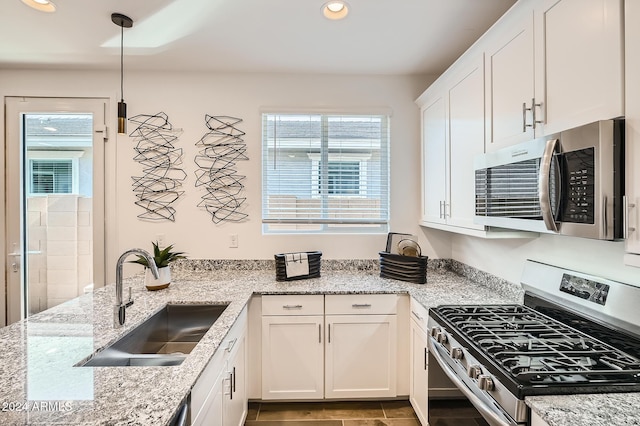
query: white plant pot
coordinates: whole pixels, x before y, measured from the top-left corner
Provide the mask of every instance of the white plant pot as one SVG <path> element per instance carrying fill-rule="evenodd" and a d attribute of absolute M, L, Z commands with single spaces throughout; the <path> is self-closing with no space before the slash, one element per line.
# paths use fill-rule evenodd
<path fill-rule="evenodd" d="M 158 278 L 154 278 L 153 274 L 149 268 L 145 268 L 145 285 L 148 290 L 153 291 L 163 289 L 168 287 L 171 281 L 171 270 L 169 266 L 166 267 L 158 268 Z"/>

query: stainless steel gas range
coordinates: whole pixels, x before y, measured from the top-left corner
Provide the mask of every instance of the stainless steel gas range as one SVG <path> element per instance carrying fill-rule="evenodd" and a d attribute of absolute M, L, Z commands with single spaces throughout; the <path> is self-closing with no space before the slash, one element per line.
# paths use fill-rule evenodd
<path fill-rule="evenodd" d="M 430 378 L 432 368 L 439 365 L 450 381 L 476 406 L 488 423 L 494 426 L 525 425 L 529 420 L 529 413 L 524 401 L 525 396 L 585 393 L 636 392 L 640 390 L 640 288 L 528 260 L 523 271 L 522 284 L 525 290 L 524 305 L 470 305 L 440 306 L 429 310 Z"/>

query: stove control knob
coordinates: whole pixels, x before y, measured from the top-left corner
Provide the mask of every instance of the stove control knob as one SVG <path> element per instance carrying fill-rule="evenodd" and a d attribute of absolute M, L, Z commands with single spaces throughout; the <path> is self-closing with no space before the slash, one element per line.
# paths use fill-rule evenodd
<path fill-rule="evenodd" d="M 462 359 L 464 355 L 461 347 L 455 347 L 451 349 L 451 358 L 454 359 L 458 360 Z"/>
<path fill-rule="evenodd" d="M 436 338 L 439 333 L 441 332 L 441 328 L 439 327 L 434 327 L 436 326 L 432 327 L 430 331 L 430 335 L 435 338 Z"/>
<path fill-rule="evenodd" d="M 494 389 L 494 384 L 493 380 L 490 375 L 480 375 L 478 378 L 478 385 L 482 390 L 487 391 L 493 391 Z"/>
<path fill-rule="evenodd" d="M 443 344 L 447 343 L 448 342 L 448 338 L 446 332 L 442 331 L 441 331 L 437 333 L 436 338 L 437 342 Z"/>
<path fill-rule="evenodd" d="M 482 373 L 482 369 L 480 365 L 475 364 L 470 366 L 469 366 L 467 371 L 468 377 L 472 378 L 473 379 L 478 379 L 478 378 Z"/>

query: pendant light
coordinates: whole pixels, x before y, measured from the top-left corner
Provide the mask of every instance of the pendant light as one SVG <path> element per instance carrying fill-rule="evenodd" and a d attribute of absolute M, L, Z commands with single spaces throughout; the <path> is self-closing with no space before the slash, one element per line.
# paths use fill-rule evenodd
<path fill-rule="evenodd" d="M 131 28 L 133 25 L 133 20 L 127 16 L 119 13 L 112 13 L 111 18 L 113 23 L 121 27 L 120 63 L 120 76 L 121 96 L 121 100 L 118 104 L 118 134 L 126 134 L 126 123 L 127 119 L 126 104 L 124 101 L 123 88 L 123 81 L 124 77 L 123 66 L 123 38 L 124 28 Z"/>

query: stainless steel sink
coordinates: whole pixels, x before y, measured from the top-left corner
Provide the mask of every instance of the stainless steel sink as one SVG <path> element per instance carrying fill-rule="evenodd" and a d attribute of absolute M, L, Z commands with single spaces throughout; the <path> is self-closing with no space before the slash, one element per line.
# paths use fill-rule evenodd
<path fill-rule="evenodd" d="M 227 307 L 229 304 L 219 305 L 187 304 L 186 305 L 170 304 L 115 342 L 80 365 L 89 367 L 108 366 L 165 366 L 180 365 Z"/>

